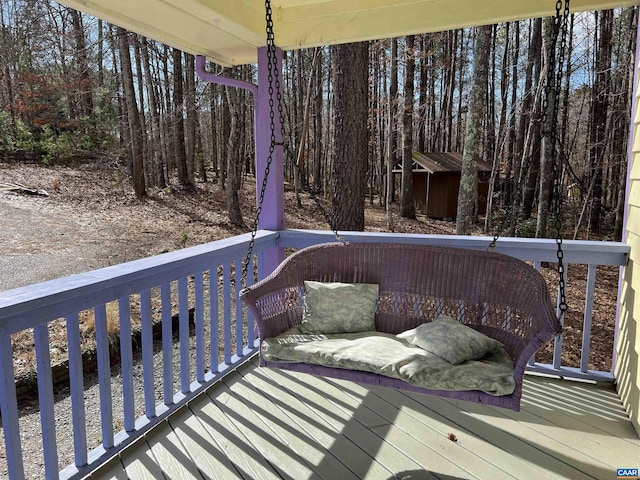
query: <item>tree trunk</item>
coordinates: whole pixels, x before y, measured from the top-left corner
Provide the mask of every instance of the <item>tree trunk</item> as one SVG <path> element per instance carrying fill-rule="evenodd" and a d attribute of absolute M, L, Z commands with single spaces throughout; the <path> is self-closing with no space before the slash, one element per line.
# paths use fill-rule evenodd
<path fill-rule="evenodd" d="M 166 186 L 166 182 L 162 160 L 161 120 L 157 96 L 154 88 L 154 84 L 149 57 L 149 47 L 146 37 L 140 37 L 142 62 L 144 67 L 145 80 L 151 120 L 149 125 L 152 141 L 152 145 L 149 149 L 149 155 L 148 159 L 151 160 L 151 167 L 153 183 L 156 187 L 163 188 Z"/>
<path fill-rule="evenodd" d="M 533 105 L 533 99 L 536 86 L 534 86 L 534 65 L 539 61 L 541 54 L 542 32 L 542 18 L 537 18 L 532 21 L 530 32 L 529 46 L 525 71 L 525 81 L 520 118 L 519 118 L 516 136 L 512 167 L 513 174 L 509 192 L 505 200 L 507 204 L 522 205 L 522 198 L 514 198 L 514 188 L 520 176 L 520 171 L 523 160 L 527 133 L 529 130 L 529 124 L 532 120 L 531 110 Z"/>
<path fill-rule="evenodd" d="M 127 110 L 127 115 L 131 140 L 131 147 L 133 159 L 133 184 L 136 196 L 139 198 L 146 196 L 146 189 L 144 173 L 144 163 L 142 137 L 142 131 L 139 118 L 133 81 L 133 77 L 129 47 L 128 33 L 123 29 L 118 26 L 119 47 L 124 94 Z"/>
<path fill-rule="evenodd" d="M 9 34 L 10 28 L 5 17 L 4 7 L 0 6 L 0 27 L 2 43 L 2 57 L 0 57 L 0 62 L 3 63 L 2 74 L 6 91 L 6 103 L 9 111 L 11 122 L 11 135 L 14 139 L 18 139 L 18 133 L 17 118 L 15 106 L 15 99 L 13 82 L 12 77 L 14 73 L 11 67 L 12 63 L 9 58 L 9 52 L 14 50 L 12 38 Z"/>
<path fill-rule="evenodd" d="M 511 89 L 510 112 L 510 117 L 508 131 L 508 138 L 506 176 L 506 181 L 501 190 L 504 194 L 503 199 L 505 202 L 509 202 L 510 190 L 510 177 L 513 167 L 516 142 L 516 131 L 517 119 L 516 115 L 517 109 L 517 100 L 519 79 L 518 74 L 518 62 L 520 55 L 520 22 L 514 22 L 515 27 L 514 36 L 514 43 L 512 63 Z"/>
<path fill-rule="evenodd" d="M 190 181 L 194 184 L 194 174 L 196 172 L 201 182 L 206 182 L 206 172 L 204 168 L 204 161 L 202 155 L 197 155 L 196 143 L 197 139 L 196 133 L 198 120 L 197 122 L 198 112 L 196 108 L 195 61 L 195 56 L 185 53 L 186 85 L 185 103 L 186 111 L 186 121 L 185 125 L 186 133 L 186 146 L 187 164 Z"/>
<path fill-rule="evenodd" d="M 145 111 L 144 84 L 141 58 L 140 47 L 140 43 L 138 35 L 134 35 L 132 40 L 136 70 L 136 76 L 137 86 L 136 91 L 138 95 L 138 101 L 140 106 L 139 115 L 143 151 L 145 183 L 147 184 L 151 184 L 149 170 L 150 166 L 148 161 L 151 155 L 149 149 L 153 147 L 148 140 L 147 135 L 147 123 Z"/>
<path fill-rule="evenodd" d="M 548 79 L 553 78 L 552 84 L 547 87 L 547 109 L 543 113 L 546 123 L 542 126 L 543 132 L 540 168 L 540 179 L 538 201 L 538 210 L 536 232 L 536 238 L 547 238 L 547 227 L 551 206 L 553 159 L 556 146 L 552 141 L 550 132 L 557 120 L 554 116 L 554 102 L 559 101 L 557 89 L 555 85 L 556 70 L 557 66 L 555 61 L 554 18 L 549 16 L 544 22 L 544 29 L 543 33 L 545 57 L 545 71 Z"/>
<path fill-rule="evenodd" d="M 210 147 L 211 162 L 215 177 L 219 178 L 220 173 L 219 162 L 219 145 L 220 131 L 218 119 L 219 103 L 218 104 L 217 84 L 211 83 L 208 87 L 209 96 L 210 120 L 210 125 L 211 143 Z"/>
<path fill-rule="evenodd" d="M 315 86 L 314 109 L 314 174 L 313 178 L 314 182 L 314 191 L 319 192 L 322 188 L 322 175 L 323 153 L 322 137 L 323 127 L 323 78 L 322 74 L 323 70 L 323 48 L 319 48 L 317 54 L 317 62 L 315 75 L 316 77 Z"/>
<path fill-rule="evenodd" d="M 231 135 L 231 113 L 228 98 L 225 92 L 225 87 L 219 86 L 225 101 L 222 102 L 221 129 L 222 137 L 220 157 L 221 159 L 220 170 L 220 188 L 225 191 L 226 187 L 227 173 L 227 162 L 229 139 Z"/>
<path fill-rule="evenodd" d="M 190 187 L 193 186 L 189 174 L 187 163 L 185 141 L 184 110 L 183 76 L 182 61 L 182 52 L 174 47 L 173 52 L 173 81 L 174 89 L 173 93 L 174 133 L 174 152 L 176 164 L 178 172 L 178 180 L 181 185 Z"/>
<path fill-rule="evenodd" d="M 527 126 L 519 162 L 516 165 L 519 173 L 518 180 L 521 185 L 520 195 L 514 201 L 518 206 L 517 213 L 512 222 L 512 232 L 515 227 L 515 222 L 520 219 L 527 219 L 531 217 L 538 188 L 541 166 L 542 102 L 542 93 L 544 85 L 542 59 L 542 30 L 538 32 L 534 23 L 534 37 L 531 41 L 533 45 L 532 91 L 528 100 L 530 107 L 527 113 Z"/>
<path fill-rule="evenodd" d="M 298 175 L 297 180 L 301 182 L 304 168 L 306 136 L 309 130 L 311 106 L 311 99 L 314 75 L 318 58 L 319 47 L 314 50 L 314 53 L 312 63 L 308 78 L 304 100 L 302 118 L 302 126 L 300 136 L 300 141 L 296 161 L 296 170 Z M 300 197 L 298 195 L 297 199 L 299 208 L 302 206 Z M 297 190 L 302 186 L 300 184 L 296 183 Z"/>
<path fill-rule="evenodd" d="M 385 205 L 387 220 L 387 227 L 389 231 L 394 232 L 392 208 L 395 194 L 395 177 L 393 170 L 396 164 L 396 108 L 398 85 L 397 54 L 397 39 L 394 38 L 390 40 L 391 45 L 390 60 L 390 77 L 388 99 L 388 111 L 386 153 L 386 168 L 387 174 L 386 178 L 385 199 Z"/>
<path fill-rule="evenodd" d="M 75 66 L 77 78 L 77 83 L 78 109 L 82 118 L 89 122 L 93 122 L 93 89 L 88 60 L 85 36 L 85 31 L 82 20 L 82 14 L 78 11 L 70 8 L 66 10 L 71 14 L 75 44 Z"/>
<path fill-rule="evenodd" d="M 422 152 L 426 152 L 426 133 L 427 111 L 428 64 L 428 51 L 429 49 L 428 34 L 421 35 L 421 47 L 422 53 L 419 59 L 419 100 L 420 118 L 418 124 L 418 151 Z"/>
<path fill-rule="evenodd" d="M 477 201 L 478 161 L 481 157 L 482 136 L 482 121 L 484 113 L 485 97 L 487 92 L 489 59 L 492 31 L 491 25 L 475 28 L 475 40 L 473 56 L 473 73 L 465 135 L 465 141 L 457 211 L 456 234 L 461 235 L 469 234 L 475 221 L 474 214 L 474 209 Z"/>
<path fill-rule="evenodd" d="M 414 94 L 414 81 L 415 61 L 413 53 L 415 37 L 412 35 L 406 37 L 405 59 L 404 92 L 403 135 L 402 178 L 400 215 L 405 218 L 416 219 L 413 186 L 412 158 L 413 148 L 413 116 Z"/>
<path fill-rule="evenodd" d="M 164 112 L 163 129 L 165 141 L 164 148 L 166 163 L 166 173 L 167 183 L 171 183 L 171 176 L 176 164 L 174 150 L 175 152 L 175 129 L 173 126 L 173 117 L 174 119 L 172 100 L 173 97 L 171 89 L 172 83 L 170 77 L 169 61 L 170 53 L 170 47 L 163 44 L 163 52 L 161 57 L 164 86 Z"/>
<path fill-rule="evenodd" d="M 226 202 L 230 223 L 236 227 L 241 228 L 246 228 L 242 215 L 239 201 L 240 175 L 240 166 L 241 162 L 240 153 L 240 143 L 239 104 L 237 92 L 234 87 L 225 87 L 226 96 L 230 111 L 230 133 L 228 141 L 227 154 L 227 177 Z"/>
<path fill-rule="evenodd" d="M 484 233 L 489 233 L 493 220 L 492 215 L 493 199 L 493 195 L 496 179 L 498 175 L 499 161 L 504 155 L 504 146 L 506 143 L 506 129 L 508 96 L 509 84 L 508 67 L 510 43 L 510 23 L 505 23 L 505 39 L 504 50 L 501 65 L 500 89 L 501 107 L 498 128 L 498 137 L 499 147 L 495 150 L 494 155 L 491 159 L 492 164 L 492 168 L 488 191 L 487 206 L 485 217 Z"/>
<path fill-rule="evenodd" d="M 620 164 L 617 181 L 619 187 L 616 204 L 616 213 L 613 232 L 612 236 L 614 240 L 621 241 L 623 229 L 625 204 L 625 190 L 627 173 L 626 154 L 625 148 L 628 142 L 629 126 L 630 119 L 627 114 L 627 103 L 621 100 L 618 106 L 618 117 L 619 121 L 618 130 L 619 133 L 613 138 L 620 138 L 619 145 L 619 159 Z M 628 36 L 625 43 L 621 48 L 622 51 L 621 58 L 618 59 L 621 72 L 620 74 L 623 78 L 619 94 L 619 98 L 632 98 L 633 92 L 633 81 L 635 66 L 635 50 L 637 30 L 637 22 L 638 18 L 637 7 L 632 7 L 627 10 L 626 30 Z"/>
<path fill-rule="evenodd" d="M 447 94 L 446 111 L 444 114 L 446 125 L 445 133 L 446 137 L 445 151 L 452 151 L 453 143 L 453 112 L 454 94 L 456 87 L 456 76 L 458 48 L 459 39 L 464 36 L 463 29 L 457 29 L 452 32 L 452 35 L 449 53 L 450 55 L 449 67 L 450 69 L 447 73 L 448 84 L 447 89 Z"/>
<path fill-rule="evenodd" d="M 496 47 L 497 25 L 492 25 L 492 39 L 490 49 L 490 67 L 489 83 L 485 99 L 486 103 L 485 134 L 485 138 L 483 155 L 483 159 L 488 162 L 492 162 L 496 153 L 496 116 L 495 112 L 496 96 Z"/>
<path fill-rule="evenodd" d="M 593 89 L 591 141 L 590 162 L 592 174 L 594 178 L 594 187 L 592 193 L 592 205 L 590 217 L 591 229 L 595 232 L 600 232 L 603 189 L 603 167 L 607 135 L 607 117 L 610 89 L 610 74 L 612 51 L 611 41 L 613 22 L 613 10 L 604 10 L 596 14 L 599 20 L 599 33 L 596 53 L 595 70 L 596 78 Z"/>
<path fill-rule="evenodd" d="M 368 43 L 360 43 L 332 46 L 334 98 L 334 113 L 333 174 L 334 180 L 333 203 L 333 227 L 342 230 L 362 231 L 364 227 L 364 203 L 366 184 L 368 141 L 367 121 L 368 71 Z"/>
<path fill-rule="evenodd" d="M 393 38 L 391 42 L 390 71 L 389 100 L 388 143 L 388 147 L 387 158 L 388 162 L 387 205 L 387 212 L 389 228 L 391 231 L 391 207 L 392 203 L 395 199 L 395 180 L 392 172 L 397 162 L 397 114 L 398 92 L 397 48 L 398 44 L 397 39 Z"/>

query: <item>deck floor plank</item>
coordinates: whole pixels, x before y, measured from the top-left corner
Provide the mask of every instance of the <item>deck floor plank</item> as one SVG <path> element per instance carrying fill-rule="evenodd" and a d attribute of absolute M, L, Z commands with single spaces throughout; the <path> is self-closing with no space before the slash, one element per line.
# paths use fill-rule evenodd
<path fill-rule="evenodd" d="M 253 446 L 240 431 L 232 420 L 220 409 L 218 404 L 214 402 L 218 392 L 225 385 L 217 384 L 213 392 L 207 392 L 207 396 L 203 396 L 199 404 L 193 405 L 191 409 L 202 423 L 205 429 L 209 429 L 216 442 L 226 454 L 241 478 L 248 480 L 258 479 L 273 480 L 280 480 L 281 476 L 276 471 Z"/>
<path fill-rule="evenodd" d="M 615 478 L 616 470 L 640 459 L 640 441 L 626 415 L 614 390 L 610 387 L 531 376 L 526 376 L 521 413 L 475 404 L 279 370 L 257 368 L 253 359 L 199 396 L 91 475 L 91 479 L 176 478 L 298 480 L 314 479 L 333 480 L 387 480 L 403 478 L 438 480 L 506 480 L 536 478 L 574 480 Z M 455 442 L 447 438 L 451 432 L 458 438 Z"/>
<path fill-rule="evenodd" d="M 92 480 L 129 480 L 119 455 L 115 457 L 90 474 L 85 477 L 85 480 L 91 479 Z"/>
<path fill-rule="evenodd" d="M 242 388 L 242 376 L 236 372 L 224 378 L 224 382 L 227 388 L 217 394 L 215 400 L 226 413 L 235 422 L 236 426 L 253 445 L 256 450 L 262 453 L 267 461 L 277 469 L 282 477 L 294 479 L 318 477 L 302 455 L 285 440 L 282 428 L 276 428 L 265 421 L 263 415 L 259 415 L 256 411 L 250 408 L 242 401 L 241 397 L 246 390 Z M 267 414 L 263 410 L 261 414 Z"/>
<path fill-rule="evenodd" d="M 189 408 L 182 409 L 168 419 L 175 433 L 191 456 L 204 478 L 212 480 L 229 480 L 242 478 L 227 457 L 226 453 L 217 443 L 210 433 L 209 429 L 205 428 L 191 409 L 192 404 Z M 196 404 L 203 400 L 199 398 L 191 403 Z M 205 395 L 207 403 L 210 398 Z"/>
<path fill-rule="evenodd" d="M 365 412 L 359 408 L 359 404 L 349 396 L 341 392 L 323 379 L 295 372 L 281 372 L 281 384 L 290 386 L 299 390 L 301 397 L 308 401 L 314 402 L 321 413 L 325 411 L 330 412 L 325 418 L 338 417 L 340 437 L 346 437 L 361 448 L 370 458 L 370 465 L 378 463 L 388 470 L 390 475 L 405 471 L 423 471 L 421 465 L 404 452 L 402 448 L 386 441 L 380 433 L 373 430 L 374 427 L 390 427 L 389 422 L 373 412 Z M 367 472 L 373 478 L 386 478 Z M 331 446 L 331 452 L 335 451 L 341 447 Z M 432 478 L 423 473 L 423 478 Z M 463 471 L 454 468 L 459 474 Z M 359 419 L 355 417 L 362 411 Z"/>
<path fill-rule="evenodd" d="M 551 439 L 561 438 L 564 443 L 592 458 L 598 463 L 605 465 L 613 469 L 625 464 L 635 455 L 640 457 L 640 447 L 601 431 L 593 432 L 592 426 L 579 420 L 572 420 L 576 417 L 585 418 L 578 410 L 571 415 L 549 411 L 544 415 L 539 415 L 535 408 L 536 413 L 532 412 L 528 403 L 524 403 L 521 412 L 504 411 L 499 413 Z M 612 420 L 612 422 L 620 423 L 620 420 Z"/>
<path fill-rule="evenodd" d="M 151 431 L 147 438 L 147 442 L 150 446 L 155 458 L 162 467 L 163 474 L 170 479 L 193 480 L 202 480 L 203 478 L 198 469 L 193 459 L 182 444 L 178 436 L 171 427 L 169 423 L 164 421 Z"/>
<path fill-rule="evenodd" d="M 345 392 L 355 395 L 361 395 L 368 392 L 363 402 L 363 406 L 379 414 L 389 421 L 392 427 L 387 434 L 386 441 L 391 441 L 392 436 L 399 439 L 393 443 L 404 446 L 406 454 L 410 454 L 414 460 L 424 466 L 425 455 L 411 455 L 411 451 L 418 446 L 423 446 L 427 447 L 443 459 L 464 469 L 466 478 L 476 478 L 484 480 L 512 480 L 516 478 L 486 459 L 501 453 L 494 446 L 490 452 L 484 449 L 484 456 L 463 447 L 461 439 L 455 433 L 457 441 L 450 440 L 449 434 L 453 433 L 451 428 L 444 423 L 447 419 L 438 419 L 436 413 L 432 411 L 424 422 L 410 413 L 411 408 L 406 403 L 411 400 L 396 390 L 383 388 L 376 390 L 351 382 L 332 379 L 329 383 L 334 383 Z M 505 455 L 508 459 L 509 469 L 513 468 L 513 457 Z M 435 463 L 442 463 L 437 461 L 439 457 L 435 457 Z M 420 410 L 424 410 L 424 406 L 420 406 Z"/>
<path fill-rule="evenodd" d="M 615 471 L 615 467 L 603 466 L 602 462 L 590 456 L 575 448 L 565 437 L 559 439 L 542 434 L 524 423 L 510 419 L 501 412 L 492 411 L 488 412 L 485 407 L 468 406 L 455 402 L 451 402 L 457 406 L 466 409 L 466 412 L 474 417 L 492 425 L 497 428 L 510 433 L 514 439 L 520 439 L 526 444 L 540 452 L 553 458 L 554 471 L 576 479 L 581 478 L 594 478 L 598 479 L 605 478 L 608 473 Z"/>
<path fill-rule="evenodd" d="M 438 465 L 437 473 L 455 478 L 472 478 L 470 471 L 460 467 L 457 463 L 449 461 L 438 452 L 424 443 L 417 441 L 397 427 L 395 423 L 399 413 L 398 409 L 388 417 L 384 417 L 376 410 L 370 409 L 365 405 L 372 395 L 370 391 L 364 388 L 356 393 L 351 388 L 351 395 L 348 390 L 353 383 L 345 382 L 341 384 L 333 379 L 307 379 L 308 375 L 295 373 L 295 376 L 313 382 L 321 388 L 329 398 L 336 400 L 336 405 L 339 405 L 350 418 L 350 423 L 357 422 L 364 428 L 374 432 L 379 438 L 375 440 L 382 447 L 396 448 L 403 456 L 398 455 L 397 461 L 389 465 L 395 472 L 402 471 L 410 471 L 430 469 L 434 465 Z M 478 465 L 474 465 L 473 471 L 477 470 Z"/>
<path fill-rule="evenodd" d="M 359 478 L 342 462 L 325 448 L 327 443 L 334 441 L 330 436 L 324 436 L 324 442 L 318 441 L 304 421 L 300 420 L 293 411 L 298 400 L 290 396 L 282 389 L 270 389 L 271 385 L 253 373 L 248 376 L 248 380 L 236 383 L 232 389 L 236 392 L 249 409 L 257 414 L 282 440 L 287 447 L 294 450 L 313 470 L 320 477 L 327 480 L 356 480 Z"/>
<path fill-rule="evenodd" d="M 533 413 L 557 424 L 564 428 L 573 429 L 590 434 L 604 442 L 610 442 L 612 435 L 628 444 L 621 443 L 619 447 L 634 450 L 640 447 L 640 441 L 623 408 L 614 389 L 604 386 L 587 385 L 572 381 L 567 381 L 545 378 L 527 377 L 537 379 L 525 383 L 524 388 L 523 407 Z M 594 406 L 593 401 L 598 401 Z"/>
<path fill-rule="evenodd" d="M 120 456 L 128 478 L 132 480 L 143 480 L 152 478 L 157 479 L 165 479 L 162 470 L 162 466 L 158 463 L 145 436 L 139 440 L 123 450 Z"/>
<path fill-rule="evenodd" d="M 495 410 L 484 406 L 462 401 L 449 400 L 438 403 L 437 412 L 454 420 L 457 425 L 472 431 L 476 435 L 513 455 L 519 456 L 527 462 L 543 470 L 546 478 L 565 478 L 574 480 L 583 479 L 598 479 L 603 478 L 602 473 L 594 475 L 593 471 L 604 472 L 600 464 L 593 464 L 591 459 L 572 449 L 565 443 L 559 440 L 545 438 L 540 438 L 536 441 L 532 439 L 532 430 L 527 428 L 516 421 L 509 420 Z M 424 396 L 408 394 L 427 408 L 429 400 Z M 611 470 L 605 470 L 610 474 Z"/>
<path fill-rule="evenodd" d="M 342 470 L 341 464 L 347 469 L 342 476 L 333 478 L 362 478 L 354 472 L 363 471 L 371 462 L 371 457 L 364 452 L 361 448 L 354 443 L 342 438 L 336 439 L 339 433 L 333 422 L 330 422 L 318 415 L 316 410 L 311 407 L 306 399 L 293 395 L 288 389 L 277 383 L 279 380 L 277 372 L 274 379 L 271 375 L 275 373 L 264 368 L 251 373 L 251 381 L 261 390 L 269 394 L 280 410 L 285 415 L 287 420 L 292 422 L 309 437 L 309 442 L 315 442 L 323 448 L 325 455 L 321 462 L 322 468 L 338 469 Z M 327 448 L 337 442 L 340 442 L 339 448 L 328 450 Z M 376 465 L 375 470 L 380 471 L 381 467 Z"/>
<path fill-rule="evenodd" d="M 428 397 L 428 407 L 403 392 L 385 388 L 377 387 L 371 390 L 383 401 L 402 410 L 402 414 L 397 417 L 396 425 L 409 433 L 419 441 L 423 441 L 422 432 L 429 427 L 451 443 L 448 435 L 452 434 L 456 440 L 448 448 L 444 448 L 441 453 L 452 461 L 456 461 L 463 466 L 470 462 L 474 464 L 480 459 L 494 467 L 486 469 L 489 472 L 495 472 L 494 468 L 511 478 L 521 478 L 519 472 L 528 471 L 533 478 L 547 478 L 547 472 L 491 443 L 471 429 L 465 428 L 455 421 L 460 414 L 448 416 L 441 413 L 447 403 L 444 399 L 433 397 Z M 473 471 L 475 475 L 481 478 L 485 477 L 484 465 L 480 465 L 484 468 L 478 471 Z"/>
<path fill-rule="evenodd" d="M 407 457 L 401 452 L 387 444 L 381 444 L 379 437 L 370 431 L 354 422 L 350 422 L 350 414 L 336 408 L 336 404 L 332 402 L 317 383 L 320 379 L 310 376 L 301 381 L 291 372 L 263 369 L 277 384 L 306 404 L 311 411 L 330 426 L 333 431 L 333 442 L 327 446 L 331 453 L 337 455 L 341 452 L 351 449 L 354 444 L 363 453 L 355 454 L 349 463 L 351 469 L 360 479 L 381 479 L 392 478 L 395 472 L 404 470 L 406 465 L 411 470 L 419 469 L 419 465 Z M 380 445 L 379 449 L 374 447 Z"/>

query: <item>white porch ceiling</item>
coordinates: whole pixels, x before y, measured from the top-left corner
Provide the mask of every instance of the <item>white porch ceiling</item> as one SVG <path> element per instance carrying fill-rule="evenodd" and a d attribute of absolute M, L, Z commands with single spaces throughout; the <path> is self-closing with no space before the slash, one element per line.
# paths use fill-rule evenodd
<path fill-rule="evenodd" d="M 555 4 L 552 0 L 282 0 L 272 0 L 276 44 L 285 50 L 376 39 L 446 30 L 460 27 L 490 24 L 497 22 L 546 16 L 554 13 Z M 256 62 L 257 57 L 256 48 L 266 44 L 264 2 L 256 0 L 57 0 L 62 4 L 101 18 L 114 24 L 193 54 L 206 55 L 210 60 L 223 65 L 236 65 Z M 597 10 L 637 4 L 639 0 L 571 0 L 572 11 Z"/>

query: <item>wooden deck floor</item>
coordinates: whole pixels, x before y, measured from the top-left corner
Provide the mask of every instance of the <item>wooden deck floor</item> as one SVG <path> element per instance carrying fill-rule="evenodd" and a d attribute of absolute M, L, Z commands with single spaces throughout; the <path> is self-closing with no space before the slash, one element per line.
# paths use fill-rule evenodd
<path fill-rule="evenodd" d="M 155 478 L 180 479 L 300 479 L 322 478 L 328 480 L 365 479 L 552 479 L 616 479 L 616 468 L 640 468 L 640 442 L 612 388 L 529 376 L 526 381 L 522 412 L 518 413 L 461 402 L 357 385 L 352 383 L 259 368 L 249 363 L 179 411 L 93 474 L 92 479 L 142 479 Z M 454 434 L 457 441 L 449 440 L 449 434 Z"/>

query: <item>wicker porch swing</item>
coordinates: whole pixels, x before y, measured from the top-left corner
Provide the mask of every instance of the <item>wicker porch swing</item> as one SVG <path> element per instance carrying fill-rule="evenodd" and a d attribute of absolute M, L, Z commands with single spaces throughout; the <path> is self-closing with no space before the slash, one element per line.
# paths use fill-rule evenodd
<path fill-rule="evenodd" d="M 347 243 L 333 230 L 340 242 L 313 246 L 300 250 L 286 258 L 271 275 L 242 291 L 240 297 L 254 316 L 260 337 L 260 365 L 496 406 L 519 411 L 525 367 L 536 352 L 562 330 L 545 281 L 539 272 L 523 261 L 496 252 L 423 245 L 368 243 Z M 274 104 L 271 100 L 271 145 L 250 244 L 243 266 L 242 285 L 246 279 L 269 170 L 275 147 Z M 267 18 L 267 51 L 270 89 L 275 81 L 278 102 L 282 101 L 279 89 L 270 1 L 266 0 Z M 560 228 L 556 222 L 560 281 L 560 310 L 566 310 L 564 290 Z M 556 40 L 563 20 L 560 0 L 556 4 Z M 559 213 L 559 182 L 556 178 L 554 186 L 555 209 Z M 547 77 L 547 98 L 553 77 L 551 72 Z M 566 0 L 564 16 L 566 21 L 570 1 Z M 555 141 L 553 127 L 550 138 Z"/>

